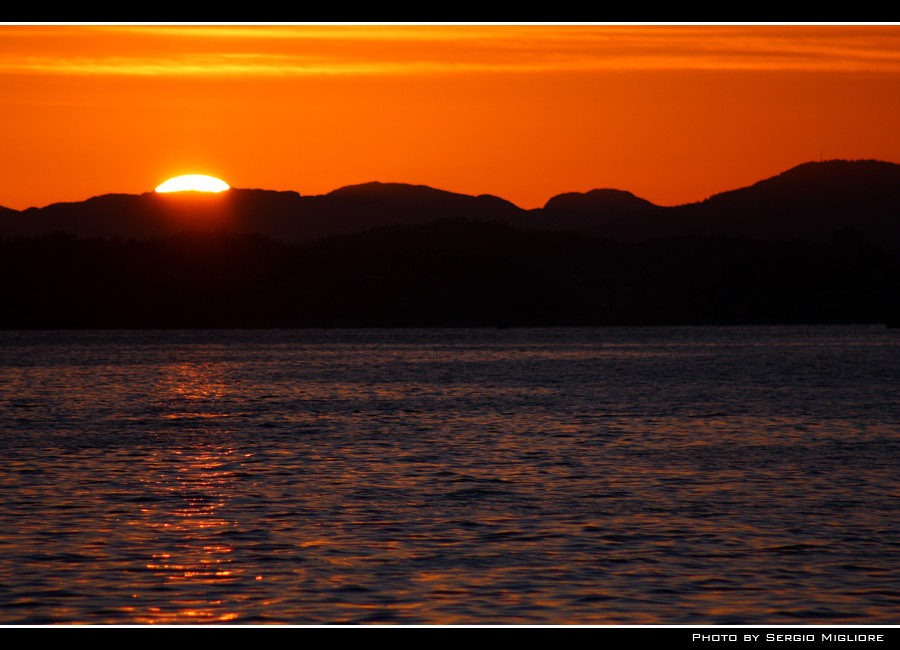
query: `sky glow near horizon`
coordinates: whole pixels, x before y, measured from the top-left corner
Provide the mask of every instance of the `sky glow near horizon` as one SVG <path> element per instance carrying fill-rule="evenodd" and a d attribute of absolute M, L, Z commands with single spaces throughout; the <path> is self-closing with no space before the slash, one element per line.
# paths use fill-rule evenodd
<path fill-rule="evenodd" d="M 819 157 L 900 160 L 900 25 L 841 25 L 93 25 L 0 25 L 0 112 L 9 154 L 0 173 L 0 205 L 19 209 L 110 192 L 146 192 L 155 180 L 197 170 L 230 180 L 232 186 L 290 190 L 313 195 L 362 181 L 407 182 L 470 194 L 491 193 L 525 207 L 538 207 L 555 194 L 604 187 L 622 188 L 663 206 L 688 202 L 751 183 Z"/>

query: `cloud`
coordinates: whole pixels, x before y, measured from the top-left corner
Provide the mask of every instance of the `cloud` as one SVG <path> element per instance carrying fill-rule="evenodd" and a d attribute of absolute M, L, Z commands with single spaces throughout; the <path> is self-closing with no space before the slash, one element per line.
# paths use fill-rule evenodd
<path fill-rule="evenodd" d="M 8 26 L 0 27 L 0 74 L 23 74 L 227 77 L 231 76 L 292 77 L 331 75 L 408 75 L 478 73 L 545 73 L 652 70 L 718 70 L 900 72 L 900 26 L 886 25 L 390 25 L 232 25 Z"/>

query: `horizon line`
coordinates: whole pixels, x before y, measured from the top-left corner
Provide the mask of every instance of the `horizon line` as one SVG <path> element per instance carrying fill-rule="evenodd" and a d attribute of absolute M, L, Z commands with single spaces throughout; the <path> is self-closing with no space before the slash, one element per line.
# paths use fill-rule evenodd
<path fill-rule="evenodd" d="M 218 192 L 195 192 L 199 194 L 212 194 L 218 197 L 227 194 L 230 190 L 249 191 L 261 191 L 282 193 L 294 193 L 301 197 L 322 197 L 342 189 L 374 184 L 391 185 L 403 185 L 413 187 L 421 187 L 462 196 L 490 196 L 507 202 L 524 211 L 543 209 L 552 198 L 568 194 L 584 194 L 596 190 L 612 190 L 629 193 L 658 207 L 675 207 L 703 202 L 713 196 L 749 187 L 759 182 L 773 178 L 804 165 L 813 164 L 824 164 L 836 162 L 874 162 L 900 166 L 900 163 L 876 158 L 838 158 L 824 159 L 820 158 L 803 161 L 783 170 L 753 181 L 748 184 L 721 190 L 695 200 L 667 205 L 655 203 L 635 194 L 629 190 L 605 186 L 596 186 L 587 190 L 567 190 L 552 195 L 536 208 L 524 208 L 513 201 L 497 194 L 487 193 L 474 194 L 448 189 L 424 183 L 416 183 L 401 181 L 391 181 L 373 180 L 341 185 L 325 192 L 314 194 L 304 194 L 298 190 L 290 189 L 281 190 L 258 187 L 242 187 L 229 184 L 228 189 Z M 94 194 L 82 199 L 54 201 L 43 205 L 33 205 L 22 209 L 12 208 L 0 202 L 0 208 L 17 212 L 24 212 L 28 210 L 38 210 L 55 205 L 81 203 L 95 198 L 118 195 L 129 196 L 142 196 L 148 194 L 159 194 L 154 188 L 140 192 L 119 192 L 113 191 Z M 173 192 L 163 193 L 169 196 L 176 194 L 184 194 L 187 190 L 181 192 Z"/>

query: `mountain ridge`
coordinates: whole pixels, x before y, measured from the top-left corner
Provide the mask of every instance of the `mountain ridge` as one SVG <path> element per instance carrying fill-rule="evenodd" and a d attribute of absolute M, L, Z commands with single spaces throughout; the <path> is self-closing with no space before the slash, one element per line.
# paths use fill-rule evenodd
<path fill-rule="evenodd" d="M 541 208 L 525 209 L 493 194 L 469 195 L 416 184 L 376 181 L 344 186 L 320 195 L 303 195 L 295 191 L 234 188 L 217 195 L 184 192 L 173 195 L 146 192 L 138 195 L 113 193 L 95 196 L 79 202 L 60 202 L 21 211 L 0 207 L 0 237 L 35 236 L 63 231 L 79 237 L 117 237 L 141 239 L 168 236 L 184 230 L 224 230 L 239 233 L 256 233 L 282 241 L 295 243 L 394 225 L 413 225 L 454 218 L 496 221 L 522 229 L 571 231 L 593 237 L 635 241 L 677 236 L 718 236 L 827 241 L 840 231 L 854 230 L 880 242 L 900 245 L 900 165 L 878 160 L 834 160 L 802 163 L 776 175 L 744 187 L 720 192 L 698 202 L 662 207 L 625 190 L 602 188 L 554 195 Z"/>
<path fill-rule="evenodd" d="M 375 182 L 342 188 L 334 195 L 302 196 L 295 192 L 237 188 L 221 195 L 182 194 L 103 195 L 81 202 L 0 215 L 0 233 L 31 226 L 31 234 L 0 238 L 0 275 L 4 280 L 4 309 L 0 310 L 0 329 L 117 328 L 539 326 L 699 324 L 900 323 L 900 165 L 863 163 L 802 166 L 756 185 L 698 203 L 671 207 L 656 206 L 624 191 L 606 189 L 567 194 L 540 209 L 523 210 L 493 195 L 468 196 L 421 186 Z"/>

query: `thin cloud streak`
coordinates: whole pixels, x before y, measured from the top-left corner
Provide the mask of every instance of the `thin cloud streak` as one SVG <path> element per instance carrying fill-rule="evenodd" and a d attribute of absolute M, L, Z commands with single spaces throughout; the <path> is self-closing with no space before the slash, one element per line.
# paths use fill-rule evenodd
<path fill-rule="evenodd" d="M 23 34 L 8 26 L 0 31 L 0 74 L 22 74 L 228 77 L 233 76 L 279 77 L 493 73 L 560 73 L 571 72 L 709 70 L 900 72 L 900 26 L 374 26 L 134 26 L 28 27 Z"/>

